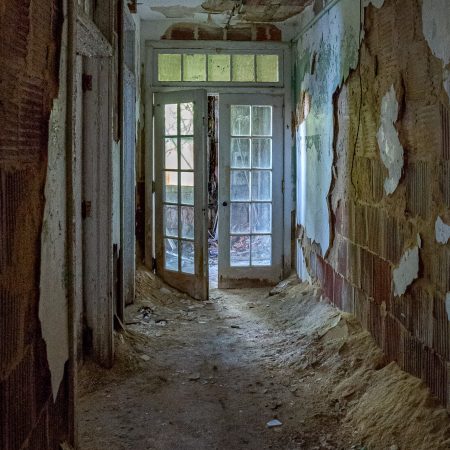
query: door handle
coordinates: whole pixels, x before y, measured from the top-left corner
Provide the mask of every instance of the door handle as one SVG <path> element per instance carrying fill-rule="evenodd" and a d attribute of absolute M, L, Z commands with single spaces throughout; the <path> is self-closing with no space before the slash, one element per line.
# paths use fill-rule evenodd
<path fill-rule="evenodd" d="M 225 200 L 222 204 L 224 207 L 228 206 L 228 204 Z"/>

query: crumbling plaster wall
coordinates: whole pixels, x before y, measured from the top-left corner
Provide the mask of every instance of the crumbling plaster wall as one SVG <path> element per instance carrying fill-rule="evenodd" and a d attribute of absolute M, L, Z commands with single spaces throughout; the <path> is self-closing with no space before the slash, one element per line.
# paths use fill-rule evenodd
<path fill-rule="evenodd" d="M 361 17 L 354 1 L 342 0 L 332 4 L 327 12 L 315 17 L 311 8 L 304 12 L 312 26 L 303 25 L 294 50 L 294 85 L 297 102 L 296 129 L 297 172 L 298 273 L 303 278 L 317 280 L 323 286 L 325 295 L 339 308 L 356 314 L 384 350 L 388 359 L 397 361 L 402 368 L 423 379 L 444 404 L 448 404 L 448 369 L 450 358 L 448 303 L 450 287 L 450 252 L 447 227 L 450 223 L 450 133 L 448 83 L 450 36 L 450 3 L 444 0 L 388 0 L 362 3 Z"/>
<path fill-rule="evenodd" d="M 64 342 L 64 327 L 55 312 L 65 303 L 65 285 L 61 266 L 55 274 L 55 292 L 50 294 L 49 279 L 42 286 L 40 273 L 42 258 L 50 258 L 46 263 L 55 266 L 54 256 L 60 263 L 64 258 L 58 221 L 64 221 L 64 208 L 60 211 L 62 196 L 54 194 L 55 184 L 64 183 L 64 164 L 62 160 L 63 126 L 61 101 L 52 102 L 59 94 L 60 70 L 61 36 L 64 19 L 63 2 L 59 0 L 13 0 L 0 6 L 0 66 L 0 207 L 0 449 L 57 449 L 62 441 L 69 439 L 71 428 L 69 421 L 69 387 L 65 357 L 57 370 L 51 361 L 56 361 L 55 345 Z M 55 338 L 49 331 L 49 322 L 41 322 L 39 312 L 46 308 L 53 299 L 57 303 L 50 307 L 56 326 L 63 333 Z M 58 243 L 50 244 L 51 235 L 57 236 Z M 51 165 L 46 189 L 47 163 Z M 45 208 L 46 196 L 53 199 Z"/>

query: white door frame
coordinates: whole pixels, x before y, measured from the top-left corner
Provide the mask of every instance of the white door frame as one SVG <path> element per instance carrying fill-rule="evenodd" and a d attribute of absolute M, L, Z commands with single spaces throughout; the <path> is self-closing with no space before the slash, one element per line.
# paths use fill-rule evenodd
<path fill-rule="evenodd" d="M 154 135 L 153 124 L 154 118 L 153 101 L 155 93 L 186 89 L 205 88 L 209 94 L 271 94 L 284 96 L 284 113 L 283 184 L 283 277 L 289 276 L 292 270 L 291 251 L 292 245 L 291 241 L 292 227 L 292 213 L 295 204 L 294 200 L 292 160 L 293 150 L 292 124 L 291 120 L 292 110 L 292 104 L 290 83 L 291 77 L 291 52 L 290 45 L 286 43 L 262 42 L 199 41 L 146 41 L 144 50 L 145 54 L 145 73 L 143 82 L 145 118 L 145 239 L 145 265 L 151 269 L 155 252 L 155 245 L 153 232 L 154 226 L 154 194 L 153 190 L 154 170 Z M 274 49 L 281 50 L 283 55 L 283 86 L 267 87 L 261 85 L 233 86 L 230 82 L 229 86 L 215 86 L 211 84 L 207 86 L 203 83 L 191 83 L 189 87 L 170 84 L 154 83 L 155 50 L 160 49 L 211 49 L 230 50 L 234 49 L 264 52 Z"/>
<path fill-rule="evenodd" d="M 219 194 L 218 198 L 219 218 L 219 288 L 233 288 L 256 285 L 275 284 L 283 278 L 283 217 L 282 213 L 283 203 L 283 161 L 279 159 L 279 149 L 283 150 L 283 97 L 274 95 L 250 94 L 226 94 L 219 103 L 219 118 L 220 122 L 219 143 Z M 271 191 L 271 202 L 272 206 L 271 229 L 272 247 L 271 252 L 272 262 L 271 266 L 257 266 L 233 267 L 230 264 L 230 218 L 232 203 L 230 196 L 230 146 L 231 142 L 230 127 L 230 107 L 232 105 L 272 106 L 272 155 L 271 176 L 272 180 Z M 250 193 L 252 189 L 250 184 Z"/>

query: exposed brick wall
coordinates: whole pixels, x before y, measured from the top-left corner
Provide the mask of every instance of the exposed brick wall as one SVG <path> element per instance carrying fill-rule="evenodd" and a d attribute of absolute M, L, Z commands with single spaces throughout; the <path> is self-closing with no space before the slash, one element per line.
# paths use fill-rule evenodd
<path fill-rule="evenodd" d="M 436 243 L 434 227 L 437 216 L 442 215 L 449 222 L 450 160 L 449 99 L 443 87 L 441 62 L 434 57 L 423 36 L 421 17 L 421 2 L 414 0 L 386 0 L 382 9 L 366 8 L 365 37 L 360 54 L 360 65 L 335 95 L 335 106 L 338 122 L 335 151 L 335 181 L 330 192 L 330 206 L 333 218 L 333 241 L 330 251 L 323 257 L 300 229 L 301 242 L 310 273 L 323 287 L 324 293 L 337 307 L 355 314 L 385 352 L 388 359 L 397 361 L 400 367 L 425 381 L 433 394 L 449 407 L 450 328 L 445 306 L 445 295 L 450 289 L 450 246 Z M 403 175 L 393 195 L 387 197 L 382 184 L 388 173 L 381 160 L 376 135 L 379 125 L 381 99 L 393 83 L 401 108 L 396 126 L 405 156 Z M 419 276 L 402 297 L 394 297 L 392 273 L 404 252 L 415 242 L 417 234 L 422 238 Z M 359 104 L 362 97 L 361 120 L 358 133 Z"/>
<path fill-rule="evenodd" d="M 58 92 L 58 73 L 62 18 L 62 0 L 12 0 L 0 6 L 0 238 L 0 448 L 4 450 L 27 449 L 33 450 L 58 448 L 58 443 L 67 438 L 68 430 L 67 409 L 67 376 L 56 399 L 52 398 L 45 343 L 42 339 L 38 314 L 39 291 L 40 239 L 44 206 L 44 189 L 47 160 L 48 122 L 53 99 Z"/>
<path fill-rule="evenodd" d="M 165 40 L 219 40 L 242 41 L 281 41 L 282 37 L 281 29 L 272 24 L 253 24 L 231 27 L 228 29 L 223 28 L 191 23 L 181 23 L 170 26 L 161 38 Z"/>

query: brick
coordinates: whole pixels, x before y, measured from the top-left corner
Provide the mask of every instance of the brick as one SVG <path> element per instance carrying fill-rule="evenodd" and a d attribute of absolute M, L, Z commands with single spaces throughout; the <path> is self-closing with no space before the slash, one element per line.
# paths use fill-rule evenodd
<path fill-rule="evenodd" d="M 424 348 L 422 343 L 409 333 L 406 333 L 402 335 L 403 341 L 403 348 L 404 354 L 402 368 L 406 371 L 419 378 L 421 378 L 422 374 Z"/>
<path fill-rule="evenodd" d="M 422 364 L 422 378 L 429 387 L 431 391 L 444 405 L 447 400 L 447 363 L 432 349 L 428 347 L 424 347 L 424 350 Z"/>
<path fill-rule="evenodd" d="M 198 40 L 223 40 L 224 38 L 224 31 L 222 28 L 216 27 L 208 27 L 203 25 L 199 25 L 198 27 L 197 36 Z"/>
<path fill-rule="evenodd" d="M 432 329 L 433 333 L 432 338 L 432 347 L 444 358 L 450 361 L 450 347 L 449 343 L 450 333 L 449 327 L 450 323 L 446 310 L 445 301 L 439 294 L 435 294 L 433 300 L 433 311 L 432 318 L 433 322 Z"/>
<path fill-rule="evenodd" d="M 376 303 L 380 304 L 384 302 L 389 310 L 390 309 L 391 297 L 391 288 L 392 282 L 391 267 L 389 263 L 378 257 L 374 255 L 373 260 L 373 297 Z"/>
<path fill-rule="evenodd" d="M 407 192 L 407 209 L 412 215 L 421 217 L 425 219 L 427 218 L 431 205 L 431 184 L 429 180 L 432 180 L 430 165 L 426 161 L 418 161 L 420 162 L 409 164 L 406 172 Z"/>
<path fill-rule="evenodd" d="M 385 319 L 385 329 L 383 343 L 383 350 L 390 361 L 395 361 L 401 363 L 403 360 L 403 343 L 401 337 L 401 324 L 396 320 L 397 319 L 388 313 Z"/>

